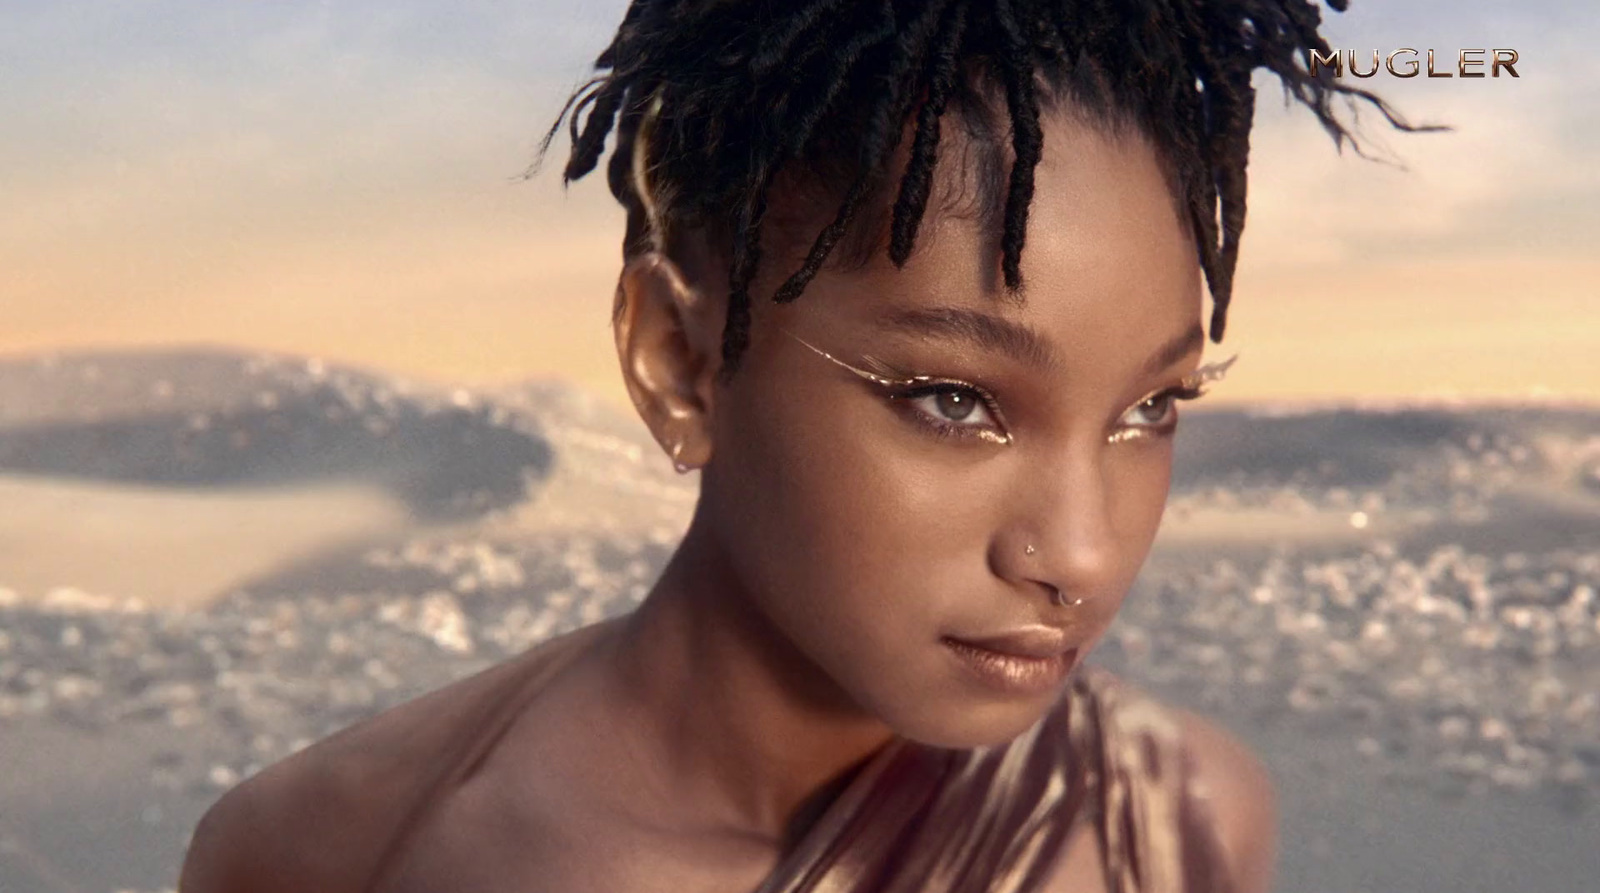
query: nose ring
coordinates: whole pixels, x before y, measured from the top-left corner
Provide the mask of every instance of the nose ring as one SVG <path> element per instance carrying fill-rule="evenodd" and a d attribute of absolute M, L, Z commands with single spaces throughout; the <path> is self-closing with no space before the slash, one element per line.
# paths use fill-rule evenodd
<path fill-rule="evenodd" d="M 1051 590 L 1051 601 L 1059 607 L 1079 607 L 1084 603 L 1084 599 L 1080 597 L 1076 598 L 1069 602 L 1060 588 L 1056 586 L 1047 584 Z M 1031 544 L 1026 544 L 1024 550 L 1025 554 L 1031 556 L 1037 553 L 1036 547 Z"/>
<path fill-rule="evenodd" d="M 1079 607 L 1084 604 L 1084 599 L 1080 597 L 1076 598 L 1071 601 L 1067 601 L 1062 591 L 1059 587 L 1051 586 L 1053 603 L 1061 607 Z"/>

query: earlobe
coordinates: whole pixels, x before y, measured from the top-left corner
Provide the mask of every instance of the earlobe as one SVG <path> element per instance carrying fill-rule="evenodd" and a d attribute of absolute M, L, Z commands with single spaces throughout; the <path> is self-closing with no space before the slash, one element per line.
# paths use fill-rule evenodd
<path fill-rule="evenodd" d="M 720 362 L 720 332 L 707 297 L 692 286 L 674 262 L 658 252 L 646 252 L 630 259 L 619 277 L 614 333 L 624 383 L 639 414 L 666 452 L 675 453 L 674 463 L 698 468 L 710 459 L 709 423 L 714 377 Z"/>

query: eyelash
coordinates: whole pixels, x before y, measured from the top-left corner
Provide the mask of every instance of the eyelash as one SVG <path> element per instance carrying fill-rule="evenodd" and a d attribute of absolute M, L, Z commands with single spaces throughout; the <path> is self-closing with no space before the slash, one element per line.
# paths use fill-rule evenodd
<path fill-rule="evenodd" d="M 919 408 L 908 407 L 906 411 L 910 418 L 936 436 L 942 438 L 974 438 L 993 443 L 1010 444 L 1012 440 L 996 401 L 990 393 L 978 386 L 954 379 L 923 379 L 919 377 L 919 385 L 908 387 L 903 384 L 889 388 L 888 398 L 895 401 L 912 400 L 949 393 L 973 395 L 1000 428 L 944 421 Z M 1185 384 L 1169 387 L 1146 397 L 1134 404 L 1128 412 L 1159 401 L 1168 401 L 1167 421 L 1151 425 L 1130 425 L 1121 427 L 1106 438 L 1111 444 L 1155 437 L 1168 437 L 1177 429 L 1176 403 L 1195 400 L 1208 392 L 1202 386 Z"/>
<path fill-rule="evenodd" d="M 1004 417 L 992 395 L 982 388 L 962 381 L 949 379 L 926 379 L 919 377 L 917 385 L 892 387 L 887 394 L 891 400 L 908 401 L 943 394 L 969 394 L 975 396 L 978 403 L 999 426 L 998 430 L 994 427 L 956 423 L 942 420 L 916 407 L 908 406 L 906 412 L 912 420 L 922 425 L 936 436 L 943 438 L 959 437 L 981 439 L 992 443 L 1009 444 L 1012 440 L 1011 435 L 1006 431 Z"/>
<path fill-rule="evenodd" d="M 1193 400 L 1203 396 L 1206 392 L 1201 386 L 1184 384 L 1167 388 L 1137 402 L 1130 408 L 1130 412 L 1151 403 L 1166 400 L 1168 408 L 1166 421 L 1153 425 L 1137 425 L 1121 427 L 1108 436 L 1108 442 L 1115 444 L 1132 440 L 1154 437 L 1169 437 L 1176 429 L 1179 417 L 1177 403 Z"/>
<path fill-rule="evenodd" d="M 871 357 L 865 358 L 880 371 L 869 371 L 845 362 L 822 350 L 792 332 L 787 333 L 818 355 L 883 389 L 890 400 L 902 401 L 947 393 L 968 393 L 976 396 L 999 428 L 944 422 L 922 410 L 913 408 L 906 410 L 910 418 L 938 437 L 978 438 L 993 443 L 1008 445 L 1013 441 L 997 402 L 987 390 L 964 381 L 923 376 L 906 377 L 892 371 Z M 1236 354 L 1225 361 L 1206 364 L 1185 377 L 1180 385 L 1172 386 L 1145 397 L 1134 404 L 1131 410 L 1159 400 L 1190 401 L 1204 395 L 1206 384 L 1223 378 L 1236 359 Z M 1170 421 L 1155 426 L 1141 425 L 1122 427 L 1107 436 L 1107 442 L 1114 444 L 1130 440 L 1170 436 L 1178 422 L 1175 415 Z"/>

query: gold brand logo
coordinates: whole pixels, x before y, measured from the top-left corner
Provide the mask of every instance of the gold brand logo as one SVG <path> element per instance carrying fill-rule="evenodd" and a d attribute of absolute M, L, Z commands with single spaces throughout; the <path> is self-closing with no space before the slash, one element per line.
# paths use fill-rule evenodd
<path fill-rule="evenodd" d="M 1427 78 L 1466 78 L 1501 77 L 1502 70 L 1511 77 L 1520 77 L 1515 67 L 1520 56 L 1515 49 L 1461 49 L 1457 51 L 1454 71 L 1447 67 L 1441 71 L 1436 64 L 1436 51 L 1402 47 L 1383 56 L 1376 48 L 1367 56 L 1366 51 L 1333 49 L 1326 53 L 1314 48 L 1308 51 L 1307 68 L 1313 77 L 1331 69 L 1334 77 L 1353 76 L 1359 78 L 1372 78 L 1385 68 L 1392 77 L 1409 78 L 1420 76 L 1424 68 L 1422 58 L 1425 52 Z M 1438 58 L 1448 66 L 1446 55 Z"/>

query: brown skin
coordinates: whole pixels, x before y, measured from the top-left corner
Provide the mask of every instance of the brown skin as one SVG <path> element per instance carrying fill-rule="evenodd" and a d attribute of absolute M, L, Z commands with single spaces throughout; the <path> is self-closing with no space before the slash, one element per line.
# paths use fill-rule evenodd
<path fill-rule="evenodd" d="M 1180 220 L 1153 150 L 1138 137 L 1113 137 L 1059 114 L 1049 116 L 1023 262 L 1027 296 L 1021 303 L 998 290 L 998 249 L 971 219 L 929 215 L 915 257 L 900 271 L 882 257 L 860 271 L 825 270 L 793 305 L 758 304 L 749 352 L 731 382 L 718 382 L 726 268 L 704 251 L 635 256 L 621 275 L 616 339 L 625 380 L 641 416 L 668 452 L 703 470 L 702 497 L 685 540 L 639 611 L 600 630 L 572 665 L 542 691 L 490 758 L 444 805 L 412 849 L 402 889 L 424 889 L 446 877 L 459 889 L 660 890 L 752 890 L 837 783 L 894 735 L 948 747 L 1008 741 L 1039 719 L 1056 695 L 1004 695 L 971 679 L 941 637 L 980 637 L 1031 623 L 1066 627 L 1084 653 L 1104 634 L 1150 547 L 1166 502 L 1173 450 L 1160 407 L 1141 414 L 1140 400 L 1177 384 L 1199 364 L 1202 293 L 1192 239 Z M 525 658 L 398 709 L 270 769 L 225 798 L 203 822 L 184 872 L 184 892 L 347 888 L 370 867 L 402 796 L 454 723 Z M 1200 783 L 1210 789 L 1226 853 L 1245 893 L 1266 890 L 1274 847 L 1270 785 L 1255 758 L 1225 734 L 1191 716 L 1185 724 Z M 1001 417 L 932 396 L 899 399 L 808 349 L 798 337 L 858 367 L 873 357 L 907 374 L 960 379 L 989 391 Z M 981 315 L 1029 329 L 1050 357 L 1037 363 L 967 336 L 889 326 L 891 315 L 937 308 Z M 1052 889 L 1102 890 L 1095 841 L 1080 834 L 1066 847 Z M 965 435 L 980 428 L 1010 434 L 1010 444 Z M 1143 426 L 1149 435 L 1110 443 L 1108 436 Z M 955 433 L 938 437 L 926 422 L 941 416 Z M 1082 604 L 1054 605 L 1051 586 Z M 313 844 L 338 831 L 338 850 Z"/>

